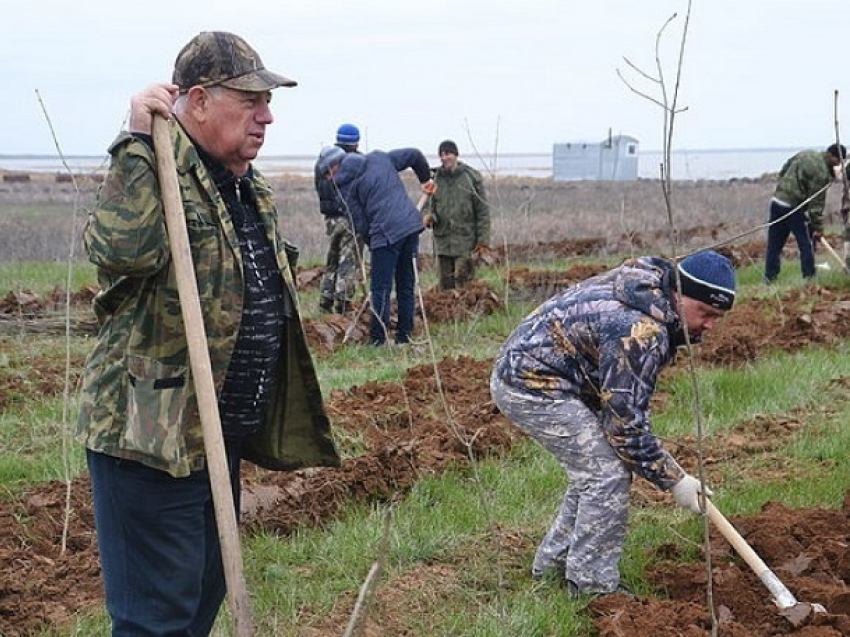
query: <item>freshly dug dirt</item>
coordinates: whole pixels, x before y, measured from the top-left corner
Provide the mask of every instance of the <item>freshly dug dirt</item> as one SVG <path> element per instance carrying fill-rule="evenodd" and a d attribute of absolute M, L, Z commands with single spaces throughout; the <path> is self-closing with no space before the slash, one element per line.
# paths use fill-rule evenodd
<path fill-rule="evenodd" d="M 808 637 L 836 637 L 850 634 L 850 592 L 846 583 L 850 574 L 850 506 L 845 498 L 843 510 L 805 509 L 791 510 L 779 503 L 769 501 L 757 515 L 731 520 L 739 532 L 797 599 L 799 606 L 781 611 L 773 602 L 766 588 L 719 534 L 712 532 L 712 597 L 721 637 L 755 637 L 781 635 L 796 635 Z M 599 598 L 590 604 L 601 637 L 618 637 L 626 635 L 667 635 L 698 636 L 710 634 L 711 622 L 707 608 L 707 576 L 704 564 L 674 564 L 663 548 L 647 574 L 648 578 L 668 599 L 641 597 L 630 600 L 621 595 Z M 827 612 L 818 612 L 810 607 L 819 603 Z"/>

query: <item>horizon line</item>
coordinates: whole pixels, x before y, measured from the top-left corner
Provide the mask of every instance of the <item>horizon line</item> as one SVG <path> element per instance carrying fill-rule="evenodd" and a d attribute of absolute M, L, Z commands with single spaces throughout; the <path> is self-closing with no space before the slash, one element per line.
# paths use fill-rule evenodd
<path fill-rule="evenodd" d="M 705 148 L 689 148 L 673 149 L 670 153 L 703 153 L 740 152 L 744 151 L 753 152 L 774 152 L 796 150 L 814 147 L 810 146 L 790 146 L 768 147 L 754 146 L 756 147 L 727 147 Z M 0 159 L 59 159 L 63 158 L 72 159 L 102 158 L 109 157 L 108 153 L 98 154 L 56 154 L 34 153 L 0 153 Z M 551 151 L 499 151 L 491 152 L 467 153 L 466 156 L 485 156 L 489 157 L 526 155 L 524 156 L 550 155 Z M 294 158 L 313 158 L 315 154 L 293 153 L 277 154 L 260 155 L 255 161 L 261 161 L 265 158 L 289 157 Z M 662 153 L 663 149 L 640 149 L 638 153 Z M 423 154 L 430 156 L 428 152 Z M 585 142 L 589 143 L 599 143 L 597 142 Z"/>

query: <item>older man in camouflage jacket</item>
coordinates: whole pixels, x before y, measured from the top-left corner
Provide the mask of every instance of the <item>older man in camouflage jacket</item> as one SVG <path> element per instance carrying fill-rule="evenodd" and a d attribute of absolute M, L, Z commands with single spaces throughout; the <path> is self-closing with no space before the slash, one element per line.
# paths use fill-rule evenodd
<path fill-rule="evenodd" d="M 86 364 L 79 417 L 79 439 L 86 445 L 106 599 L 115 635 L 208 635 L 225 594 L 224 573 L 195 391 L 190 371 L 187 346 L 151 136 L 153 117 L 176 115 L 170 129 L 216 390 L 234 499 L 238 513 L 240 462 L 244 457 L 273 470 L 339 464 L 314 367 L 302 329 L 286 246 L 277 229 L 277 212 L 269 184 L 250 166 L 263 142 L 266 126 L 273 121 L 268 105 L 271 89 L 296 83 L 265 69 L 258 55 L 240 37 L 224 32 L 204 32 L 195 37 L 177 56 L 172 83 L 153 85 L 132 98 L 129 131 L 121 134 L 110 148 L 111 165 L 84 234 L 90 260 L 97 266 L 101 289 L 94 303 L 100 325 L 98 341 Z"/>
<path fill-rule="evenodd" d="M 846 156 L 845 146 L 833 144 L 824 151 L 802 151 L 789 158 L 782 167 L 769 210 L 769 225 L 765 269 L 765 281 L 770 284 L 779 276 L 781 265 L 781 253 L 790 234 L 794 235 L 799 251 L 802 275 L 805 279 L 812 279 L 816 274 L 814 253 L 817 243 L 823 235 L 823 214 L 826 198 L 826 190 L 835 177 L 834 168 L 841 165 Z"/>
<path fill-rule="evenodd" d="M 588 593 L 609 594 L 623 589 L 618 566 L 626 533 L 631 476 L 633 472 L 666 491 L 671 490 L 677 504 L 699 514 L 701 483 L 684 471 L 654 435 L 647 413 L 658 375 L 687 336 L 695 342 L 733 305 L 736 280 L 732 264 L 717 252 L 705 251 L 686 258 L 677 266 L 668 260 L 652 257 L 637 258 L 557 294 L 531 313 L 514 331 L 500 350 L 491 378 L 491 394 L 502 412 L 555 456 L 567 473 L 569 485 L 555 520 L 538 549 L 532 569 L 533 577 L 541 577 L 548 569 L 556 569 L 566 581 L 571 594 Z"/>

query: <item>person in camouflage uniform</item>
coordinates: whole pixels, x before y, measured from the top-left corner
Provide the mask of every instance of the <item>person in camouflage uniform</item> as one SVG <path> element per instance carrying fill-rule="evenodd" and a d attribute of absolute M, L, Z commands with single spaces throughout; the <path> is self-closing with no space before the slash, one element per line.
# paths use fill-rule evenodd
<path fill-rule="evenodd" d="M 276 470 L 340 465 L 314 366 L 302 328 L 291 270 L 296 254 L 280 236 L 272 189 L 251 164 L 263 143 L 266 126 L 274 120 L 268 105 L 273 87 L 295 86 L 295 82 L 265 69 L 257 53 L 240 37 L 226 32 L 203 32 L 191 40 L 177 56 L 172 83 L 152 85 L 132 98 L 129 127 L 110 146 L 111 163 L 83 235 L 89 258 L 97 267 L 101 290 L 94 303 L 100 327 L 96 346 L 87 359 L 82 385 L 78 437 L 87 449 L 102 570 L 113 635 L 209 635 L 225 593 L 225 579 L 196 396 L 191 375 L 175 271 L 170 253 L 151 132 L 154 116 L 169 117 L 180 190 L 203 315 L 234 499 L 238 515 L 242 458 Z"/>
<path fill-rule="evenodd" d="M 363 271 L 361 267 L 365 245 L 362 239 L 355 234 L 350 216 L 333 182 L 326 179 L 320 172 L 321 157 L 317 159 L 314 171 L 314 181 L 320 204 L 320 212 L 324 216 L 329 244 L 323 276 L 320 285 L 320 310 L 325 313 L 345 314 L 350 311 L 356 290 L 358 281 L 362 279 Z M 357 152 L 360 138 L 359 130 L 353 124 L 343 124 L 337 130 L 335 146 L 346 152 Z M 361 281 L 365 289 L 366 281 Z"/>
<path fill-rule="evenodd" d="M 794 235 L 799 251 L 802 275 L 805 279 L 812 279 L 816 274 L 814 253 L 818 242 L 823 235 L 823 214 L 826 198 L 826 188 L 835 179 L 834 168 L 840 165 L 846 156 L 846 148 L 834 143 L 824 151 L 801 151 L 787 160 L 779 172 L 779 177 L 769 209 L 769 222 L 765 269 L 765 283 L 772 283 L 779 275 L 781 267 L 781 253 L 790 234 Z M 811 201 L 804 203 L 810 197 Z"/>
<path fill-rule="evenodd" d="M 434 250 L 437 257 L 440 289 L 446 290 L 465 285 L 474 278 L 477 257 L 485 256 L 489 253 L 490 233 L 490 214 L 483 180 L 479 171 L 458 160 L 459 152 L 455 142 L 447 140 L 440 144 L 438 150 L 441 166 L 434 170 L 435 192 L 430 202 L 429 211 L 425 217 L 425 225 L 433 231 Z"/>
<path fill-rule="evenodd" d="M 683 470 L 654 434 L 647 414 L 658 376 L 687 336 L 694 342 L 733 306 L 735 291 L 735 270 L 727 258 L 708 250 L 686 257 L 679 265 L 657 257 L 631 258 L 617 268 L 591 278 L 552 297 L 524 319 L 501 347 L 491 377 L 491 392 L 496 405 L 511 420 L 554 455 L 567 473 L 569 484 L 555 520 L 537 550 L 531 576 L 541 578 L 547 570 L 557 569 L 566 581 L 570 593 L 609 594 L 626 588 L 620 583 L 619 564 L 627 527 L 629 492 L 633 472 L 664 490 L 671 490 L 677 504 L 699 514 L 701 483 Z M 677 277 L 683 294 L 678 295 Z"/>

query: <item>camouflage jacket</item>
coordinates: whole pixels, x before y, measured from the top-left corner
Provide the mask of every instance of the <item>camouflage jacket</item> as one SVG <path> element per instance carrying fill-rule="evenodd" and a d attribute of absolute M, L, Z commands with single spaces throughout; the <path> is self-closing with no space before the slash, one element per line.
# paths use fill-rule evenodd
<path fill-rule="evenodd" d="M 774 197 L 778 200 L 787 204 L 794 208 L 814 194 L 832 182 L 834 178 L 833 168 L 828 162 L 828 153 L 820 151 L 801 151 L 786 161 L 780 171 Z M 824 190 L 809 203 L 807 208 L 813 231 L 823 232 L 823 213 L 825 205 L 827 190 Z"/>
<path fill-rule="evenodd" d="M 525 318 L 503 345 L 495 363 L 494 376 L 521 391 L 556 399 L 566 396 L 579 398 L 595 412 L 610 444 L 629 469 L 665 490 L 670 489 L 685 474 L 653 433 L 648 415 L 649 405 L 660 372 L 675 354 L 675 348 L 684 336 L 673 298 L 674 275 L 672 263 L 659 258 L 645 257 L 629 260 L 617 268 L 589 279 L 554 296 Z"/>
<path fill-rule="evenodd" d="M 479 171 L 463 163 L 458 163 L 458 167 L 450 172 L 440 167 L 435 170 L 434 178 L 437 188 L 430 201 L 430 210 L 434 220 L 432 225 L 435 250 L 438 255 L 457 257 L 466 257 L 479 245 L 490 246 L 490 213 L 483 180 Z"/>
<path fill-rule="evenodd" d="M 191 374 L 174 268 L 171 259 L 154 153 L 148 143 L 123 132 L 110 147 L 111 165 L 85 229 L 84 239 L 89 258 L 97 267 L 101 291 L 93 302 L 99 323 L 98 341 L 88 358 L 82 384 L 78 437 L 90 450 L 138 461 L 180 477 L 205 466 L 203 438 Z M 303 332 L 285 245 L 277 231 L 277 215 L 271 188 L 257 172 L 252 173 L 258 212 L 270 241 L 276 246 L 277 260 L 295 315 L 286 322 L 278 385 L 270 400 L 263 429 L 246 441 L 245 457 L 266 468 L 284 470 L 306 466 L 339 464 L 311 355 Z M 220 391 L 239 330 L 242 307 L 242 266 L 238 239 L 229 213 L 189 137 L 178 124 L 172 124 L 172 136 L 181 193 L 216 389 Z"/>

